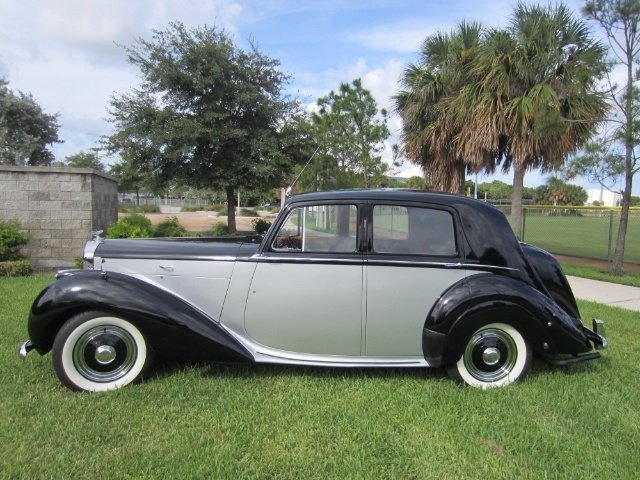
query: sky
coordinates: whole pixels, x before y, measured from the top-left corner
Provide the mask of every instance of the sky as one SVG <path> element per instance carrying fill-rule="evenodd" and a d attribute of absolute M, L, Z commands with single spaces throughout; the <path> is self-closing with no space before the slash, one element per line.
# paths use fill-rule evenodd
<path fill-rule="evenodd" d="M 108 118 L 108 106 L 110 95 L 126 93 L 139 83 L 138 71 L 126 62 L 123 46 L 133 45 L 138 38 L 150 38 L 153 29 L 164 30 L 171 21 L 179 21 L 190 27 L 206 25 L 221 28 L 231 35 L 242 49 L 253 43 L 264 53 L 281 61 L 281 68 L 293 77 L 286 91 L 310 105 L 341 84 L 361 77 L 364 87 L 371 91 L 380 107 L 391 109 L 391 96 L 398 90 L 398 80 L 405 66 L 417 60 L 421 41 L 438 31 L 449 31 L 464 19 L 498 27 L 507 23 L 516 1 L 496 0 L 138 0 L 0 0 L 0 76 L 8 79 L 10 89 L 31 93 L 47 113 L 58 113 L 60 126 L 59 135 L 65 142 L 52 147 L 58 161 L 75 152 L 98 146 L 99 137 L 112 133 Z M 397 142 L 401 124 L 395 115 L 389 123 L 392 136 L 382 157 L 391 160 L 390 145 Z M 544 183 L 545 178 L 536 171 L 525 176 L 525 185 L 534 187 Z M 408 161 L 396 173 L 402 176 L 420 175 L 420 171 Z M 480 175 L 479 183 L 496 179 L 511 183 L 511 175 Z M 577 14 L 584 2 L 577 0 L 569 0 L 564 3 Z M 589 188 L 585 178 L 578 181 Z"/>

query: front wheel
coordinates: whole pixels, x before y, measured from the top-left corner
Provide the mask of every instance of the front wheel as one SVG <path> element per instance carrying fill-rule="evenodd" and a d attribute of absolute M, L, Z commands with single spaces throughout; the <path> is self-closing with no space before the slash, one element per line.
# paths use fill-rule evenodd
<path fill-rule="evenodd" d="M 469 339 L 462 355 L 458 361 L 448 367 L 448 373 L 454 380 L 474 387 L 487 388 L 506 386 L 524 377 L 531 366 L 532 352 L 526 341 L 516 328 L 503 323 L 493 323 L 484 326 L 473 333 Z"/>
<path fill-rule="evenodd" d="M 151 354 L 144 337 L 138 328 L 128 321 L 106 312 L 91 311 L 78 314 L 65 323 L 58 333 L 54 341 L 52 354 L 54 370 L 62 383 L 69 388 L 76 391 L 100 392 L 120 388 L 140 378 L 150 365 Z"/>

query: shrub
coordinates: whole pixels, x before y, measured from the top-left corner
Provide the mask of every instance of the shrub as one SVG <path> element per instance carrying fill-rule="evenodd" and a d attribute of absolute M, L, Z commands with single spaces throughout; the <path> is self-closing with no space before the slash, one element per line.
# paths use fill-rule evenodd
<path fill-rule="evenodd" d="M 27 276 L 31 275 L 33 272 L 33 268 L 31 264 L 26 260 L 12 260 L 8 261 L 0 261 L 0 276 L 4 277 Z"/>
<path fill-rule="evenodd" d="M 254 209 L 245 208 L 241 208 L 240 211 L 240 216 L 253 217 L 257 217 L 259 216 L 258 212 Z"/>
<path fill-rule="evenodd" d="M 152 228 L 150 220 L 142 215 L 134 214 L 123 218 L 108 227 L 107 234 L 107 238 L 141 238 L 150 237 L 152 234 Z"/>
<path fill-rule="evenodd" d="M 207 209 L 206 208 L 206 206 L 192 205 L 183 205 L 181 208 L 181 212 L 194 212 Z"/>
<path fill-rule="evenodd" d="M 185 205 L 181 207 L 181 211 L 184 212 L 209 211 L 217 211 L 221 209 L 226 213 L 226 207 L 218 204 L 211 204 L 209 205 Z"/>
<path fill-rule="evenodd" d="M 23 259 L 23 256 L 20 252 L 20 247 L 24 246 L 29 240 L 29 233 L 22 233 L 20 230 L 21 224 L 16 220 L 8 221 L 0 220 L 0 261 L 11 260 L 16 260 Z"/>
<path fill-rule="evenodd" d="M 160 209 L 158 205 L 142 205 L 124 204 L 122 203 L 118 205 L 118 211 L 121 213 L 160 213 Z"/>
<path fill-rule="evenodd" d="M 178 218 L 174 216 L 174 217 L 166 219 L 157 226 L 153 233 L 153 237 L 183 237 L 187 235 L 187 233 L 184 227 L 179 224 Z"/>
<path fill-rule="evenodd" d="M 271 222 L 265 220 L 260 218 L 251 221 L 251 224 L 253 228 L 257 234 L 262 235 L 266 233 L 271 225 Z"/>
<path fill-rule="evenodd" d="M 75 257 L 74 260 L 74 267 L 77 269 L 83 269 L 84 267 L 84 261 L 83 257 L 79 256 L 81 257 Z"/>
<path fill-rule="evenodd" d="M 228 235 L 229 231 L 228 230 L 228 226 L 226 225 L 222 222 L 218 222 L 214 225 L 212 233 L 213 236 L 223 236 Z"/>

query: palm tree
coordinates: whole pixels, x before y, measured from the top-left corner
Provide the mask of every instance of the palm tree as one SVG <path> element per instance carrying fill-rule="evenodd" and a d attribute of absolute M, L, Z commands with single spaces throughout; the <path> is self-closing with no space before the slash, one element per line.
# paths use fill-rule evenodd
<path fill-rule="evenodd" d="M 558 168 L 567 157 L 591 137 L 599 121 L 603 119 L 607 107 L 602 95 L 596 91 L 596 82 L 604 72 L 604 48 L 592 38 L 586 24 L 573 18 L 566 6 L 546 7 L 518 4 L 507 29 L 492 29 L 481 34 L 480 25 L 462 23 L 455 32 L 428 37 L 422 47 L 420 64 L 408 66 L 401 80 L 402 90 L 395 96 L 396 110 L 403 119 L 403 152 L 413 162 L 420 165 L 437 189 L 460 192 L 464 187 L 464 169 L 492 172 L 499 164 L 505 173 L 513 168 L 514 182 L 511 223 L 517 235 L 521 232 L 523 182 L 526 171 L 537 168 L 545 172 Z"/>
<path fill-rule="evenodd" d="M 472 82 L 470 69 L 479 46 L 481 28 L 480 24 L 463 22 L 451 33 L 438 33 L 425 39 L 421 48 L 419 64 L 408 64 L 401 79 L 401 90 L 394 96 L 395 110 L 403 120 L 403 129 L 401 135 L 404 155 L 413 163 L 420 166 L 428 182 L 432 183 L 435 189 L 454 192 L 463 193 L 465 184 L 465 172 L 468 167 L 477 168 L 482 162 L 471 164 L 456 150 L 454 140 L 459 131 L 442 121 L 443 112 L 441 106 L 443 101 L 458 94 L 463 87 Z"/>
<path fill-rule="evenodd" d="M 573 18 L 566 6 L 546 7 L 519 4 L 515 10 L 508 28 L 504 30 L 491 30 L 484 36 L 472 69 L 473 73 L 479 81 L 463 88 L 458 96 L 447 101 L 445 121 L 461 131 L 456 145 L 460 154 L 472 162 L 479 162 L 487 152 L 493 152 L 505 172 L 512 168 L 514 177 L 511 219 L 512 227 L 518 236 L 521 232 L 523 179 L 527 170 L 539 168 L 545 173 L 561 166 L 569 154 L 574 152 L 592 136 L 599 121 L 604 118 L 607 106 L 601 93 L 596 91 L 596 82 L 604 72 L 604 48 L 592 38 L 585 24 Z"/>

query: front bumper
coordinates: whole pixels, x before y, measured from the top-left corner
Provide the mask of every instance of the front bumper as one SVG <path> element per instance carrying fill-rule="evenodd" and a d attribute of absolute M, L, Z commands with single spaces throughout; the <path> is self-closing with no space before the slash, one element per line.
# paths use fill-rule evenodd
<path fill-rule="evenodd" d="M 35 349 L 35 345 L 30 341 L 32 340 L 27 340 L 21 344 L 18 350 L 18 354 L 21 359 L 25 359 L 27 355 L 31 350 Z"/>

